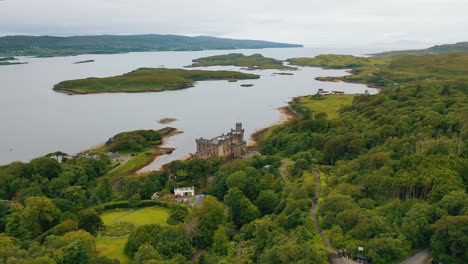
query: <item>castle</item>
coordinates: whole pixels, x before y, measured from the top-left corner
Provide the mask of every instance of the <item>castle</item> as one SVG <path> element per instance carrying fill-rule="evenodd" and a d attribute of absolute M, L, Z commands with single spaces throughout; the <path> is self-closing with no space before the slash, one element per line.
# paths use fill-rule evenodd
<path fill-rule="evenodd" d="M 232 158 L 241 158 L 245 154 L 247 149 L 246 145 L 246 141 L 244 141 L 244 130 L 242 127 L 242 123 L 238 122 L 235 129 L 231 129 L 231 130 L 228 134 L 219 136 L 212 139 L 205 139 L 201 138 L 196 140 L 197 146 L 197 151 L 194 155 L 195 158 L 209 158 L 214 156 L 218 156 Z"/>

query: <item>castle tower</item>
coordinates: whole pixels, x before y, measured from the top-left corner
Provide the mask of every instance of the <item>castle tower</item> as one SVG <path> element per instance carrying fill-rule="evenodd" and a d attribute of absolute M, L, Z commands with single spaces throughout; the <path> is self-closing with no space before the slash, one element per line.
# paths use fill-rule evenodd
<path fill-rule="evenodd" d="M 236 132 L 243 132 L 242 129 L 242 123 L 241 122 L 237 122 L 236 125 Z"/>

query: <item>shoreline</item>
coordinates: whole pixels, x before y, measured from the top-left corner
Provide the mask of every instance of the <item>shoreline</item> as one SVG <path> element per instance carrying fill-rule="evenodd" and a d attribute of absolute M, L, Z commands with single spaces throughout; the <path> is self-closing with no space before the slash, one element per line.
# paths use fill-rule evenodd
<path fill-rule="evenodd" d="M 262 137 L 269 129 L 279 125 L 290 123 L 302 117 L 296 112 L 292 109 L 292 104 L 297 103 L 297 99 L 301 97 L 294 97 L 288 104 L 287 106 L 283 106 L 276 109 L 277 110 L 281 113 L 280 120 L 273 124 L 267 127 L 261 128 L 255 131 L 250 137 L 251 141 L 252 140 L 251 144 L 246 147 L 250 148 L 257 148 L 258 144 Z"/>

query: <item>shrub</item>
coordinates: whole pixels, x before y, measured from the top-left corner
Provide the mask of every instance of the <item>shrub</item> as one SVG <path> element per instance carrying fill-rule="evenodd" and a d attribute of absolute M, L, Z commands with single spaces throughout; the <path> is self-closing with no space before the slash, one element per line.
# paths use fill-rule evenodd
<path fill-rule="evenodd" d="M 106 226 L 103 232 L 104 235 L 109 236 L 115 237 L 124 236 L 130 234 L 135 228 L 135 226 L 129 222 L 121 221 L 122 222 L 118 222 L 111 224 L 113 225 Z"/>

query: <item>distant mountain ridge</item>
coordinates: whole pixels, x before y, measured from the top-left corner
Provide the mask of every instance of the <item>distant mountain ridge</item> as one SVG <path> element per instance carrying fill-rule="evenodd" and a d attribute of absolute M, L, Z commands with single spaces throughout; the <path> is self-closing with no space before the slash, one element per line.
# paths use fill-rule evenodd
<path fill-rule="evenodd" d="M 376 54 L 374 54 L 378 56 L 397 55 L 413 55 L 434 54 L 439 54 L 453 52 L 467 52 L 468 50 L 468 42 L 457 42 L 459 43 L 451 44 L 437 45 L 426 49 L 414 50 L 410 50 L 394 51 L 384 52 Z"/>
<path fill-rule="evenodd" d="M 273 48 L 294 47 L 302 47 L 302 45 L 255 40 L 243 40 L 211 37 L 207 36 L 202 36 L 192 37 L 176 35 L 163 35 L 151 34 L 149 35 L 106 35 L 84 36 L 61 37 L 47 36 L 10 36 L 0 37 L 0 56 L 35 56 L 42 57 L 67 56 L 85 54 L 108 54 L 149 51 L 186 51 L 209 50 L 248 49 Z"/>

